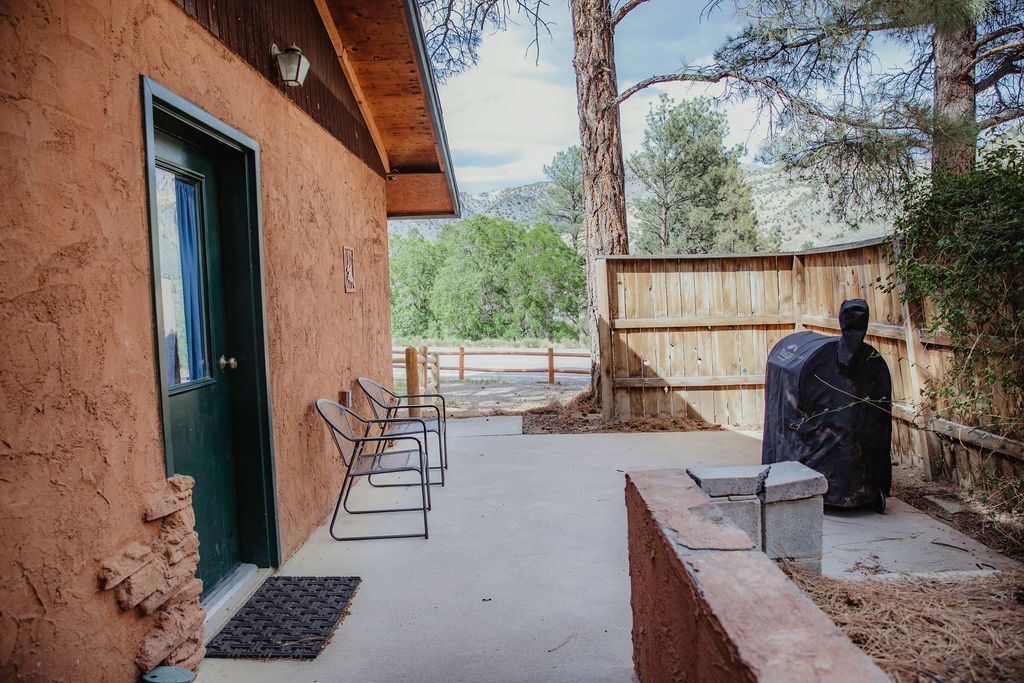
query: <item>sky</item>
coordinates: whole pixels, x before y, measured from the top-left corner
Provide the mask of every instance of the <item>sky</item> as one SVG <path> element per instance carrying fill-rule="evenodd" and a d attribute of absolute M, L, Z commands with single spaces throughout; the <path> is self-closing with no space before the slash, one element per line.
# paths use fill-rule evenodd
<path fill-rule="evenodd" d="M 558 151 L 578 143 L 578 125 L 572 57 L 572 39 L 567 0 L 552 0 L 546 16 L 551 24 L 551 36 L 541 38 L 539 53 L 528 49 L 533 36 L 531 26 L 519 25 L 483 37 L 478 65 L 441 85 L 439 90 L 459 188 L 472 194 L 545 180 L 543 168 Z M 706 1 L 652 0 L 634 9 L 616 29 L 616 60 L 620 91 L 649 76 L 678 70 L 683 61 L 706 62 L 728 34 L 737 32 L 741 24 L 733 16 L 719 12 L 708 18 L 699 18 Z M 628 155 L 638 148 L 643 136 L 645 114 L 662 93 L 680 99 L 721 93 L 718 86 L 678 83 L 657 85 L 639 92 L 621 106 L 624 154 Z M 747 149 L 746 161 L 751 161 L 766 134 L 767 122 L 758 116 L 753 102 L 739 102 L 722 109 L 729 121 L 728 145 L 743 144 Z"/>

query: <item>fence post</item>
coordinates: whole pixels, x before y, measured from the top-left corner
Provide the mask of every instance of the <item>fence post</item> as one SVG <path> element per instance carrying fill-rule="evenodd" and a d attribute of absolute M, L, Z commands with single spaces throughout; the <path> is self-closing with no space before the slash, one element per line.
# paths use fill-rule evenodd
<path fill-rule="evenodd" d="M 805 287 L 804 260 L 802 255 L 796 254 L 793 258 L 793 266 L 792 270 L 793 284 L 792 288 L 793 292 L 793 309 L 794 331 L 800 331 L 804 329 L 801 319 L 802 315 L 802 310 L 805 305 Z"/>
<path fill-rule="evenodd" d="M 421 345 L 418 350 L 419 352 L 420 388 L 420 393 L 425 393 L 429 391 L 429 369 L 428 365 L 429 357 L 428 347 L 425 345 Z"/>
<path fill-rule="evenodd" d="M 547 350 L 548 354 L 548 384 L 555 384 L 554 350 L 553 347 L 549 346 Z"/>
<path fill-rule="evenodd" d="M 440 352 L 433 352 L 431 355 L 432 362 L 435 374 L 435 381 L 433 391 L 432 393 L 441 393 L 441 379 Z"/>
<path fill-rule="evenodd" d="M 410 346 L 405 348 L 405 366 L 407 387 L 406 388 L 406 393 L 411 394 L 416 394 L 421 393 L 419 387 L 419 366 L 418 353 L 416 348 Z M 418 417 L 420 412 L 417 408 L 410 411 L 410 416 Z M 419 403 L 419 399 L 410 399 L 410 403 Z"/>
<path fill-rule="evenodd" d="M 912 443 L 922 459 L 923 477 L 925 481 L 932 481 L 939 477 L 943 467 L 941 442 L 930 426 L 933 413 L 926 396 L 927 375 L 923 364 L 927 362 L 928 352 L 920 339 L 919 323 L 922 317 L 920 303 L 903 301 L 902 306 L 907 356 L 911 369 L 911 388 L 919 413 L 919 418 L 911 426 L 911 435 Z"/>
<path fill-rule="evenodd" d="M 458 376 L 460 380 L 465 380 L 465 348 L 461 346 L 459 347 L 458 366 Z"/>
<path fill-rule="evenodd" d="M 600 399 L 603 418 L 609 420 L 616 416 L 613 404 L 614 400 L 614 391 L 612 365 L 613 359 L 611 299 L 609 289 L 609 261 L 605 258 L 599 258 L 596 262 L 596 281 L 599 347 L 598 359 L 591 359 L 592 371 L 594 362 L 598 362 L 601 395 Z"/>

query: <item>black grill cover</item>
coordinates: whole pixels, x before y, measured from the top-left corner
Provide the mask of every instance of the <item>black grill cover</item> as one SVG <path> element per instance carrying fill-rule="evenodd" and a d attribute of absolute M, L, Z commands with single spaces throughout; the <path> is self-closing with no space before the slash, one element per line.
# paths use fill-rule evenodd
<path fill-rule="evenodd" d="M 792 334 L 778 342 L 768 356 L 766 376 L 766 397 L 762 464 L 796 460 L 824 475 L 830 484 L 824 502 L 831 506 L 848 507 L 877 503 L 880 491 L 888 496 L 891 483 L 891 377 L 886 363 L 869 344 L 863 342 L 868 323 L 868 306 L 864 300 L 850 300 L 843 303 L 839 318 L 843 336 L 827 336 L 808 331 Z"/>

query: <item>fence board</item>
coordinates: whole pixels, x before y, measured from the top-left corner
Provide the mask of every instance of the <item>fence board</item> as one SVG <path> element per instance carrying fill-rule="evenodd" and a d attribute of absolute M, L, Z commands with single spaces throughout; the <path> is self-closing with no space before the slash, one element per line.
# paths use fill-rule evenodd
<path fill-rule="evenodd" d="M 606 264 L 608 334 L 602 338 L 602 355 L 611 354 L 601 368 L 611 393 L 606 415 L 620 419 L 670 415 L 689 416 L 732 426 L 759 426 L 763 420 L 765 367 L 768 351 L 786 335 L 804 328 L 828 334 L 839 333 L 838 312 L 844 299 L 865 298 L 872 312 L 867 339 L 885 360 L 892 374 L 894 401 L 920 406 L 925 382 L 948 373 L 954 353 L 948 334 L 923 331 L 933 307 L 926 301 L 911 324 L 897 288 L 885 292 L 891 270 L 887 247 L 880 239 L 844 246 L 785 254 L 607 257 Z M 925 424 L 940 425 L 946 434 L 941 446 L 946 470 L 977 466 L 982 459 L 977 444 L 956 443 L 948 434 L 976 434 L 959 427 L 965 416 L 950 415 L 943 405 L 935 405 L 917 425 L 897 418 L 893 432 L 893 458 L 902 464 L 923 467 L 929 462 L 928 440 L 938 437 L 917 427 Z M 989 438 L 981 445 L 1009 450 L 1004 459 L 1019 462 L 1018 446 Z M 986 423 L 976 418 L 968 427 L 984 429 Z M 969 479 L 969 473 L 953 471 L 954 478 Z"/>

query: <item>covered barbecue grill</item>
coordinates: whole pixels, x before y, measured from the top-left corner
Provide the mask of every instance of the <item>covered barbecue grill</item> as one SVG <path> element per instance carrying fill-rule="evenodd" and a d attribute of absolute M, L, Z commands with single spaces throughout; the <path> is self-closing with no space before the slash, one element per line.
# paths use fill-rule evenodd
<path fill-rule="evenodd" d="M 805 331 L 789 335 L 776 344 L 769 354 L 766 375 L 766 397 L 762 464 L 786 461 L 799 461 L 824 475 L 830 483 L 824 504 L 845 508 L 871 504 L 881 513 L 891 486 L 891 377 L 885 361 L 864 339 L 868 325 L 868 304 L 860 299 L 843 302 L 839 316 L 842 336 L 831 336 Z"/>

